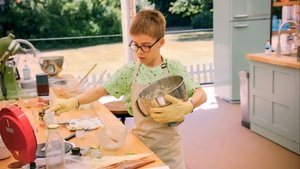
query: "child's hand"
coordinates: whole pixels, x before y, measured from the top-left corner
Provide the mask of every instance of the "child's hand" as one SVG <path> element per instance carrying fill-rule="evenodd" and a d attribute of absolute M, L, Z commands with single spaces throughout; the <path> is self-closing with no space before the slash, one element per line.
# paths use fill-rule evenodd
<path fill-rule="evenodd" d="M 170 101 L 171 105 L 163 107 L 157 108 L 151 108 L 150 111 L 150 116 L 156 121 L 161 123 L 178 122 L 183 121 L 185 115 L 192 112 L 193 110 L 193 104 L 189 101 L 183 102 L 183 101 L 169 95 L 167 95 L 164 97 L 169 103 Z"/>
<path fill-rule="evenodd" d="M 67 99 L 60 99 L 54 100 L 54 102 L 47 111 L 48 111 L 52 112 L 51 111 L 56 113 L 56 115 L 60 115 L 61 113 L 66 112 L 78 107 L 79 105 L 78 101 L 74 96 L 73 98 Z"/>

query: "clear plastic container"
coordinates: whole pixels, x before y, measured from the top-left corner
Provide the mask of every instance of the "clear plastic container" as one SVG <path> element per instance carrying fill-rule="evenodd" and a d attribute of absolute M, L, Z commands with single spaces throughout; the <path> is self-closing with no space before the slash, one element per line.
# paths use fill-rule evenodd
<path fill-rule="evenodd" d="M 125 126 L 117 125 L 107 125 L 104 127 L 100 127 L 96 132 L 96 137 L 98 141 L 100 146 L 105 149 L 110 150 L 114 150 L 120 148 L 124 145 L 126 138 L 127 134 L 127 130 Z"/>
<path fill-rule="evenodd" d="M 76 138 L 81 139 L 83 139 L 85 136 L 85 132 L 83 128 L 77 128 L 75 132 L 76 136 Z"/>

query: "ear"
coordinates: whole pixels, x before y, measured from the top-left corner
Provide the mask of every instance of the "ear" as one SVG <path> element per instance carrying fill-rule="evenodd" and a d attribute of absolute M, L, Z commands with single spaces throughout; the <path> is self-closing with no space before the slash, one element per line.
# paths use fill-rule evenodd
<path fill-rule="evenodd" d="M 161 38 L 159 45 L 160 43 L 160 47 L 162 47 L 165 43 L 165 39 L 163 38 Z"/>

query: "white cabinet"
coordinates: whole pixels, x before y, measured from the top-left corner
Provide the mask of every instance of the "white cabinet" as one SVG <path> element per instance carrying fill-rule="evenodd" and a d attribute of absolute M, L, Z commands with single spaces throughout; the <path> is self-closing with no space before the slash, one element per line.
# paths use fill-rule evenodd
<path fill-rule="evenodd" d="M 250 66 L 250 114 L 251 130 L 283 146 L 299 154 L 300 154 L 300 111 L 299 107 L 300 99 L 300 70 L 298 69 L 291 68 L 268 64 L 259 62 L 251 61 Z"/>

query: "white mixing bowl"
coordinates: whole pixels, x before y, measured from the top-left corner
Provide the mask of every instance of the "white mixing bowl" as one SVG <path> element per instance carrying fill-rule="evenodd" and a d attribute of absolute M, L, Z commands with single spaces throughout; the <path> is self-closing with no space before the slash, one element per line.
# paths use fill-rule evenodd
<path fill-rule="evenodd" d="M 3 142 L 2 137 L 1 139 L 1 134 L 0 136 L 0 160 L 10 157 L 11 155 L 10 151 L 9 151 Z"/>

